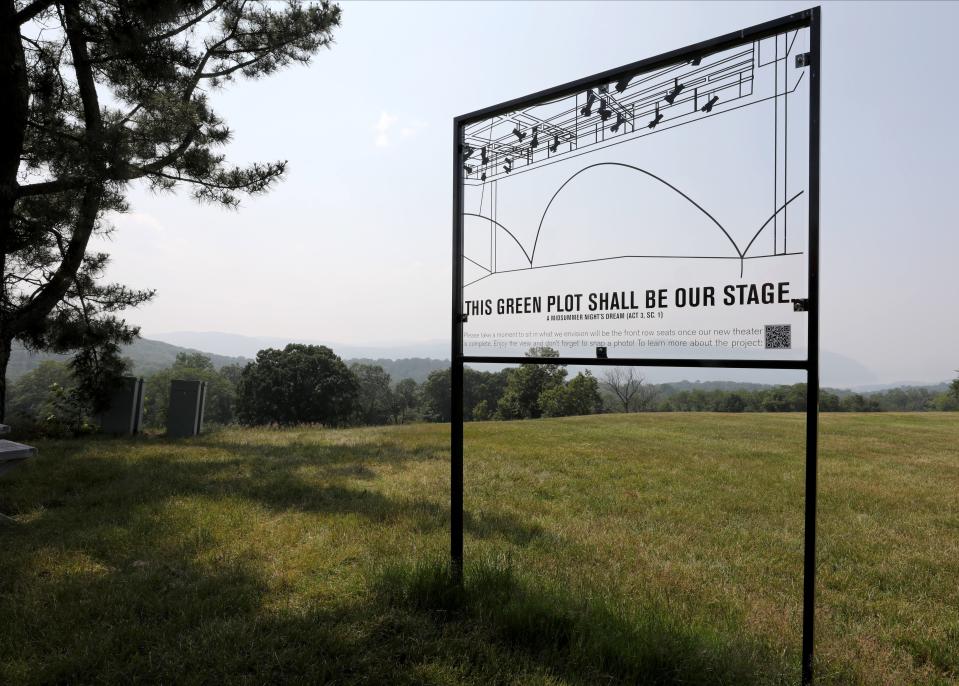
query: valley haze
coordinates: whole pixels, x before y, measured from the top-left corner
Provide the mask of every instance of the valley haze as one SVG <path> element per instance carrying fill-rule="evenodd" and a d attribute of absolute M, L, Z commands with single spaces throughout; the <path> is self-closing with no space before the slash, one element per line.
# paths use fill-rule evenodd
<path fill-rule="evenodd" d="M 274 336 L 251 336 L 215 331 L 144 332 L 144 338 L 161 341 L 175 345 L 226 356 L 254 359 L 258 351 L 267 348 L 282 348 L 290 342 L 328 346 L 343 359 L 387 359 L 422 358 L 449 360 L 450 341 L 439 339 L 416 341 L 381 342 L 362 345 L 304 338 L 286 338 Z M 899 386 L 919 386 L 942 383 L 946 378 L 914 379 L 882 378 L 858 361 L 828 350 L 822 349 L 821 356 L 823 386 L 861 391 L 870 391 Z M 711 381 L 726 380 L 774 384 L 781 383 L 788 384 L 805 382 L 804 373 L 787 370 L 738 370 L 699 368 L 647 368 L 642 372 L 650 382 L 659 383 L 687 380 Z M 504 365 L 477 365 L 482 369 L 491 370 L 500 368 Z"/>

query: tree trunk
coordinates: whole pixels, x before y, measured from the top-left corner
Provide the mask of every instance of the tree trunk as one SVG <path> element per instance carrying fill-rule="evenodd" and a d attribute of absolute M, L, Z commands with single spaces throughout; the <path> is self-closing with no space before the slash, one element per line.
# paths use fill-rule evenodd
<path fill-rule="evenodd" d="M 3 104 L 4 117 L 7 121 L 0 134 L 0 239 L 3 243 L 0 248 L 4 248 L 8 240 L 18 185 L 17 177 L 23 148 L 28 115 L 28 88 L 25 58 L 19 27 L 15 20 L 14 0 L 0 0 L 0 100 Z M 0 255 L 6 255 L 6 249 L 0 249 Z"/>
<path fill-rule="evenodd" d="M 0 423 L 4 422 L 6 418 L 6 393 L 7 387 L 6 372 L 10 356 L 12 345 L 12 341 L 6 339 L 0 336 Z"/>
<path fill-rule="evenodd" d="M 20 28 L 15 19 L 16 8 L 13 0 L 0 0 L 0 102 L 4 103 L 4 115 L 7 122 L 0 132 L 0 275 L 6 275 L 7 254 L 10 248 L 14 206 L 16 201 L 18 185 L 17 178 L 23 147 L 28 114 L 28 88 L 25 57 L 20 35 Z M 10 304 L 5 282 L 0 285 L 0 422 L 4 421 L 6 406 L 6 371 L 12 343 L 9 324 Z"/>
<path fill-rule="evenodd" d="M 5 332 L 17 337 L 33 329 L 42 328 L 46 317 L 63 298 L 82 264 L 89 239 L 95 227 L 100 211 L 104 187 L 105 168 L 102 157 L 103 125 L 93 71 L 89 60 L 86 38 L 81 29 L 82 24 L 79 9 L 74 1 L 65 6 L 65 28 L 73 59 L 78 91 L 83 109 L 86 132 L 85 143 L 88 149 L 88 167 L 74 227 L 60 264 L 46 282 L 17 313 L 15 321 L 8 323 Z"/>

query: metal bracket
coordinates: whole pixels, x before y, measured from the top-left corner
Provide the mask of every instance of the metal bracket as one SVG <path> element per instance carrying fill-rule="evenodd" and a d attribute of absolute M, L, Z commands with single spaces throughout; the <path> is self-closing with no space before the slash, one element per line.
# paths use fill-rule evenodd
<path fill-rule="evenodd" d="M 596 348 L 596 359 L 607 359 L 607 347 L 601 346 Z"/>
<path fill-rule="evenodd" d="M 800 299 L 792 299 L 793 307 L 794 312 L 804 312 L 808 311 L 809 302 L 807 298 Z"/>
<path fill-rule="evenodd" d="M 802 68 L 811 65 L 812 58 L 811 57 L 811 53 L 807 52 L 808 53 L 801 53 L 796 55 L 795 60 L 795 64 L 796 68 Z"/>

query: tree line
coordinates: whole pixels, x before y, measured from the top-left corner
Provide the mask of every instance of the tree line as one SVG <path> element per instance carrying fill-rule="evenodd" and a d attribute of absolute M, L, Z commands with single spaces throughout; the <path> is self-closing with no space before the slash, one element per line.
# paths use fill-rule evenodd
<path fill-rule="evenodd" d="M 408 378 L 395 381 L 380 365 L 363 362 L 346 363 L 327 346 L 288 344 L 284 349 L 264 349 L 247 365 L 230 364 L 217 369 L 209 357 L 201 353 L 179 353 L 172 365 L 145 378 L 144 426 L 160 431 L 165 427 L 171 380 L 204 380 L 207 384 L 205 422 L 215 425 L 233 424 L 286 426 L 313 423 L 331 426 L 400 424 L 415 421 L 446 422 L 451 420 L 451 377 L 449 368 L 432 371 L 422 384 Z M 806 409 L 806 384 L 798 384 L 739 389 L 690 389 L 667 384 L 649 384 L 635 367 L 609 367 L 598 377 L 585 370 L 571 376 L 565 365 L 541 360 L 494 372 L 464 368 L 464 416 L 467 421 L 505 420 L 621 412 L 798 412 Z M 68 362 L 46 361 L 16 381 L 10 389 L 10 419 L 20 433 L 58 436 L 87 434 L 96 431 L 95 399 L 85 395 Z M 822 412 L 959 411 L 959 377 L 942 393 L 928 388 L 897 388 L 867 395 L 823 390 L 819 398 Z M 559 356 L 552 348 L 533 348 L 526 357 L 550 359 Z"/>
<path fill-rule="evenodd" d="M 806 383 L 791 385 L 775 386 L 751 391 L 701 390 L 679 391 L 664 398 L 653 409 L 657 411 L 765 412 L 785 412 L 806 411 Z M 871 412 L 894 411 L 902 412 L 925 411 L 959 411 L 959 383 L 956 390 L 937 393 L 927 388 L 899 388 L 869 394 L 851 393 L 838 393 L 827 390 L 820 390 L 820 412 Z"/>

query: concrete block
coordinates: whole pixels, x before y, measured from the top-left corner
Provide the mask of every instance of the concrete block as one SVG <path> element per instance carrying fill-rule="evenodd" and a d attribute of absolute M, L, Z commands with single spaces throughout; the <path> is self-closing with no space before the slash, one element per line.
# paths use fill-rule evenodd
<path fill-rule="evenodd" d="M 188 437 L 198 435 L 202 429 L 206 391 L 206 382 L 200 381 L 172 380 L 170 390 L 170 401 L 167 418 L 167 435 L 171 437 Z"/>
<path fill-rule="evenodd" d="M 0 439 L 0 475 L 1 475 L 19 465 L 37 453 L 37 449 L 31 446 L 3 439 Z"/>
<path fill-rule="evenodd" d="M 123 377 L 120 383 L 114 390 L 111 396 L 109 408 L 99 416 L 101 429 L 104 433 L 123 436 L 133 435 L 139 432 L 142 422 L 144 383 L 142 379 L 131 377 Z"/>

